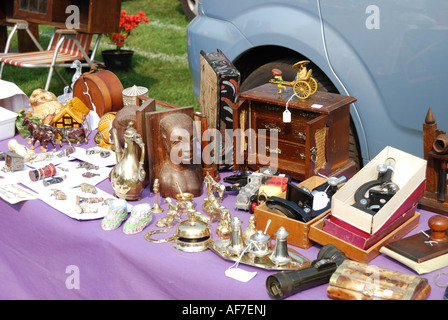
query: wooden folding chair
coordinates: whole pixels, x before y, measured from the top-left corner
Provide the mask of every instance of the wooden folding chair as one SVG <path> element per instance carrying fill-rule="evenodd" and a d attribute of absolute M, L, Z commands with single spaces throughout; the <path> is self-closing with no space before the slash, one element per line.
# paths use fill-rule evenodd
<path fill-rule="evenodd" d="M 45 87 L 47 91 L 54 71 L 66 86 L 69 86 L 56 67 L 70 67 L 75 60 L 79 60 L 83 67 L 89 67 L 95 62 L 93 60 L 103 34 L 97 34 L 96 41 L 90 56 L 88 54 L 94 34 L 83 33 L 68 29 L 55 29 L 49 44 L 47 50 L 43 50 L 39 43 L 28 29 L 28 23 L 25 21 L 17 21 L 12 30 L 8 38 L 5 48 L 5 53 L 0 56 L 1 67 L 0 68 L 0 79 L 1 79 L 5 63 L 19 67 L 32 68 L 49 68 L 49 71 Z M 26 30 L 39 49 L 39 51 L 20 53 L 9 53 L 9 49 L 11 41 L 14 35 L 19 29 Z M 84 62 L 81 61 L 84 58 Z"/>

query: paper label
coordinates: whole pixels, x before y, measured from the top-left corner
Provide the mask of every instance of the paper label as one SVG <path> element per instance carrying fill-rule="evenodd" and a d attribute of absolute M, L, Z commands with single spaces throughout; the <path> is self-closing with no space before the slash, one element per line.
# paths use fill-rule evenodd
<path fill-rule="evenodd" d="M 246 282 L 252 279 L 257 273 L 258 272 L 249 272 L 239 268 L 230 268 L 225 271 L 226 276 L 237 280 L 242 282 Z"/>
<path fill-rule="evenodd" d="M 328 195 L 324 192 L 320 191 L 321 192 L 316 192 L 313 197 L 313 210 L 318 211 L 316 210 L 320 210 L 326 207 L 329 201 L 329 199 Z"/>
<path fill-rule="evenodd" d="M 283 113 L 283 122 L 288 123 L 292 122 L 291 121 L 291 113 L 287 108 Z"/>
<path fill-rule="evenodd" d="M 318 109 L 324 106 L 320 104 L 313 104 L 311 107 L 312 108 L 316 108 Z"/>

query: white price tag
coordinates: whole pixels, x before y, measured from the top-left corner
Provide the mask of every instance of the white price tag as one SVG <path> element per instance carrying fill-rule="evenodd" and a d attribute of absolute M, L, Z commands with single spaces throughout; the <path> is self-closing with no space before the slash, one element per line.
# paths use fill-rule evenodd
<path fill-rule="evenodd" d="M 329 198 L 327 194 L 325 192 L 319 191 L 321 192 L 316 192 L 313 197 L 313 204 L 312 206 L 314 211 L 320 210 L 326 207 L 329 202 Z"/>
<path fill-rule="evenodd" d="M 257 273 L 258 272 L 249 272 L 239 268 L 230 268 L 225 271 L 226 276 L 242 282 L 246 282 L 252 279 Z"/>
<path fill-rule="evenodd" d="M 283 113 L 283 122 L 288 123 L 292 122 L 291 121 L 291 113 L 287 108 Z"/>

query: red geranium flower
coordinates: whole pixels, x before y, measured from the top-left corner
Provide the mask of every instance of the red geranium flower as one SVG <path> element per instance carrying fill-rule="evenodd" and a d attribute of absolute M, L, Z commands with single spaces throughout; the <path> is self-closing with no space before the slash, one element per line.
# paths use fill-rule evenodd
<path fill-rule="evenodd" d="M 116 46 L 118 51 L 124 46 L 124 42 L 129 36 L 134 29 L 141 23 L 149 23 L 149 19 L 147 17 L 145 12 L 139 11 L 137 15 L 128 15 L 126 11 L 122 10 L 120 14 L 119 32 L 107 35 Z"/>

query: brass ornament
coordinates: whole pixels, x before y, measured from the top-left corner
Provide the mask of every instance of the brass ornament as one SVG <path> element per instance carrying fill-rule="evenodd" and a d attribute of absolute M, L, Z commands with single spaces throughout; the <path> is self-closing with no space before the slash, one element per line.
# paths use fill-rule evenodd
<path fill-rule="evenodd" d="M 140 200 L 145 184 L 145 179 L 146 173 L 144 169 L 145 149 L 144 143 L 140 135 L 134 127 L 134 123 L 130 121 L 124 134 L 125 148 L 123 152 L 122 152 L 118 137 L 117 131 L 114 127 L 112 131 L 115 148 L 116 151 L 117 163 L 111 174 L 111 182 L 116 197 L 128 200 Z M 140 158 L 138 158 L 139 151 L 138 148 L 140 149 Z"/>
<path fill-rule="evenodd" d="M 152 235 L 160 233 L 166 233 L 167 229 L 151 231 L 145 234 L 145 240 L 155 243 L 161 243 L 173 241 L 173 247 L 178 250 L 186 252 L 200 252 L 208 249 L 208 245 L 213 241 L 210 234 L 210 229 L 207 223 L 197 218 L 196 210 L 188 208 L 187 213 L 190 219 L 180 222 L 174 234 L 168 238 L 160 240 L 156 240 L 152 238 Z"/>
<path fill-rule="evenodd" d="M 159 240 L 151 238 L 152 235 L 160 233 L 167 233 L 167 230 L 163 229 L 161 230 L 154 230 L 149 232 L 145 234 L 144 238 L 148 241 L 154 243 L 163 243 L 172 241 L 176 236 L 175 234 L 174 234 L 169 237 L 165 239 L 161 239 Z"/>
<path fill-rule="evenodd" d="M 153 213 L 160 213 L 164 212 L 164 209 L 160 207 L 159 203 L 158 202 L 158 195 L 160 183 L 159 185 L 159 180 L 157 177 L 154 181 L 153 187 L 153 191 L 155 194 L 156 198 L 155 203 L 151 211 Z"/>
<path fill-rule="evenodd" d="M 270 237 L 259 230 L 251 236 L 250 242 L 246 245 L 241 234 L 241 222 L 237 217 L 233 217 L 231 225 L 231 235 L 229 240 L 218 240 L 210 243 L 208 247 L 215 253 L 223 258 L 223 259 L 253 266 L 269 270 L 297 270 L 305 268 L 311 265 L 311 261 L 294 250 L 288 250 L 287 246 L 286 237 L 288 234 L 282 226 L 276 233 L 277 238 L 274 250 L 271 249 L 270 241 Z"/>

